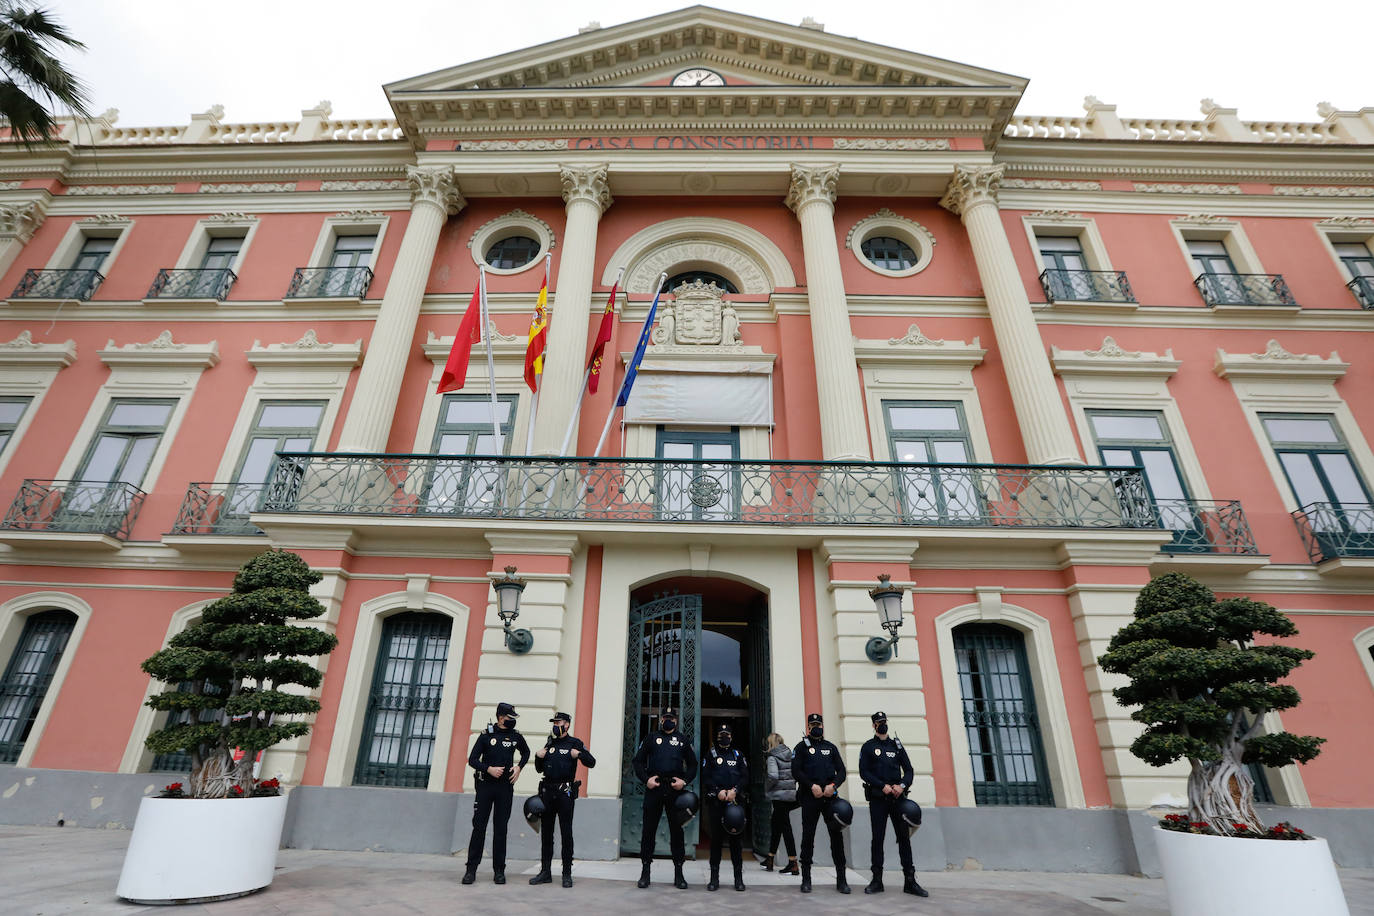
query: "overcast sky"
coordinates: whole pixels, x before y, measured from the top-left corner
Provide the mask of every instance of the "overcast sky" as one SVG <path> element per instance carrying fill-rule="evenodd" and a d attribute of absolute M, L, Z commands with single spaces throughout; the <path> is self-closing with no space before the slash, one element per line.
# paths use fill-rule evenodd
<path fill-rule="evenodd" d="M 1030 78 L 1020 114 L 1078 115 L 1087 93 L 1116 104 L 1122 117 L 1198 118 L 1200 98 L 1210 97 L 1247 120 L 1314 121 L 1320 100 L 1348 110 L 1374 105 L 1374 77 L 1367 44 L 1374 31 L 1374 2 L 1367 0 L 1155 0 L 1138 4 L 1104 0 L 723 0 L 712 5 L 791 24 L 808 15 L 823 23 L 827 31 Z M 594 4 L 553 0 L 46 0 L 37 0 L 52 9 L 89 50 L 69 60 L 92 87 L 95 112 L 117 107 L 121 126 L 183 125 L 191 114 L 223 103 L 227 122 L 297 119 L 301 110 L 328 98 L 337 117 L 389 117 L 382 84 L 576 34 L 592 18 L 608 26 L 687 6 L 683 2 L 600 0 Z"/>

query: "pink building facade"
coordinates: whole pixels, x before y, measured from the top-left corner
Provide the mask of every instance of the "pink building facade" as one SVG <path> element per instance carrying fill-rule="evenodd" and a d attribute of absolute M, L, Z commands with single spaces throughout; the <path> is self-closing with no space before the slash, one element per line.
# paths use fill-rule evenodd
<path fill-rule="evenodd" d="M 1261 773 L 1262 801 L 1332 837 L 1339 861 L 1368 866 L 1374 721 L 1374 337 L 1374 112 L 1322 109 L 1319 123 L 1252 123 L 1206 101 L 1201 120 L 1132 120 L 1090 97 L 1080 118 L 1018 115 L 1024 78 L 698 6 L 388 85 L 394 120 L 339 121 L 324 102 L 290 124 L 227 124 L 214 109 L 177 128 L 121 128 L 109 117 L 72 125 L 54 149 L 0 151 L 0 533 L 0 822 L 120 824 L 185 762 L 147 753 L 142 740 L 166 723 L 143 705 L 152 687 L 137 666 L 228 589 L 237 566 L 268 546 L 295 550 L 326 575 L 317 592 L 341 645 L 329 659 L 312 735 L 268 752 L 262 768 L 292 787 L 291 845 L 450 852 L 466 845 L 467 747 L 503 699 L 536 724 L 565 709 L 602 764 L 586 774 L 578 854 L 613 859 L 638 836 L 627 758 L 660 699 L 681 703 L 691 735 L 730 720 L 757 756 L 769 731 L 799 739 L 807 712 L 819 711 L 853 766 L 874 709 L 885 709 L 916 764 L 915 796 L 931 813 L 916 847 L 926 867 L 978 858 L 985 866 L 1151 871 L 1144 809 L 1181 800 L 1185 768 L 1149 769 L 1128 752 L 1136 730 L 1096 661 L 1150 576 L 1180 569 L 1223 594 L 1250 594 L 1290 613 L 1316 659 L 1293 676 L 1304 703 L 1266 725 L 1330 739 L 1312 764 Z M 436 384 L 485 263 L 496 415 L 484 343 L 475 346 L 462 391 L 439 395 Z M 552 318 L 538 405 L 522 378 L 529 320 L 547 266 Z M 882 573 L 907 590 L 895 656 L 869 659 L 880 626 L 868 593 Z M 527 583 L 516 627 L 529 630 L 529 652 L 509 649 L 491 585 L 511 565 Z M 615 327 L 598 393 L 579 397 L 588 352 L 615 283 Z M 656 290 L 666 277 L 652 340 L 625 410 L 611 408 Z M 1011 828 L 1055 843 L 1000 841 Z"/>

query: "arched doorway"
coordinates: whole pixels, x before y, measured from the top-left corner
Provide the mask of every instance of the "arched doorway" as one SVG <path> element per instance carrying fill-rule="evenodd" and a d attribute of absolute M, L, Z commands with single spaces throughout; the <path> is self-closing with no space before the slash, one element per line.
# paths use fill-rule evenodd
<path fill-rule="evenodd" d="M 763 844 L 768 826 L 769 804 L 763 796 L 763 740 L 772 728 L 767 596 L 750 585 L 722 578 L 674 577 L 632 591 L 628 639 L 624 748 L 623 752 L 621 850 L 628 855 L 638 855 L 642 828 L 643 787 L 633 774 L 632 759 L 643 737 L 656 730 L 658 709 L 667 704 L 681 708 L 680 729 L 702 759 L 718 724 L 729 723 L 736 747 L 747 756 L 750 768 L 750 833 L 756 844 Z M 660 822 L 655 854 L 668 854 L 666 823 Z M 691 822 L 687 838 L 690 847 L 703 837 L 700 817 Z M 699 775 L 694 790 L 701 788 Z"/>

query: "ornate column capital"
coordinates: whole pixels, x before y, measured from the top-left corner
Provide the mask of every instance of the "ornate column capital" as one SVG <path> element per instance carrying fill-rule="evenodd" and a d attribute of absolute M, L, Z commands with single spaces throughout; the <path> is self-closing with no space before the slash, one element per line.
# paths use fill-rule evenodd
<path fill-rule="evenodd" d="M 1004 165 L 970 167 L 956 164 L 949 186 L 940 202 L 941 206 L 960 216 L 973 206 L 980 203 L 988 202 L 997 205 L 997 193 L 1004 174 Z"/>
<path fill-rule="evenodd" d="M 412 207 L 422 201 L 434 204 L 448 214 L 455 214 L 465 207 L 467 202 L 460 192 L 454 171 L 451 166 L 430 166 L 426 167 L 406 166 L 406 177 L 410 186 Z"/>
<path fill-rule="evenodd" d="M 802 206 L 814 200 L 823 200 L 833 205 L 836 195 L 836 190 L 840 169 L 838 163 L 818 166 L 804 166 L 792 163 L 791 168 L 789 190 L 784 203 L 795 212 L 799 213 Z"/>
<path fill-rule="evenodd" d="M 560 166 L 559 170 L 562 187 L 562 197 L 567 205 L 576 200 L 583 200 L 593 203 L 602 214 L 613 202 L 607 178 L 608 165 L 603 164 L 584 167 Z"/>
<path fill-rule="evenodd" d="M 44 209 L 34 202 L 0 206 L 0 239 L 17 239 L 22 243 L 27 243 L 44 219 Z"/>

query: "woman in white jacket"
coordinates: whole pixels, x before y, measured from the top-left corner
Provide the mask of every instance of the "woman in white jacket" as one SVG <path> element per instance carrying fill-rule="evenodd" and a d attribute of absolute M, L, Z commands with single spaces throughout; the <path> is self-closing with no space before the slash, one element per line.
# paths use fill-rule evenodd
<path fill-rule="evenodd" d="M 770 733 L 765 741 L 765 797 L 771 801 L 772 811 L 770 828 L 771 838 L 769 853 L 762 861 L 762 868 L 772 871 L 780 840 L 785 841 L 789 862 L 779 873 L 793 875 L 799 874 L 795 841 L 789 813 L 798 806 L 796 799 L 797 784 L 792 775 L 791 764 L 793 753 L 780 734 Z"/>

